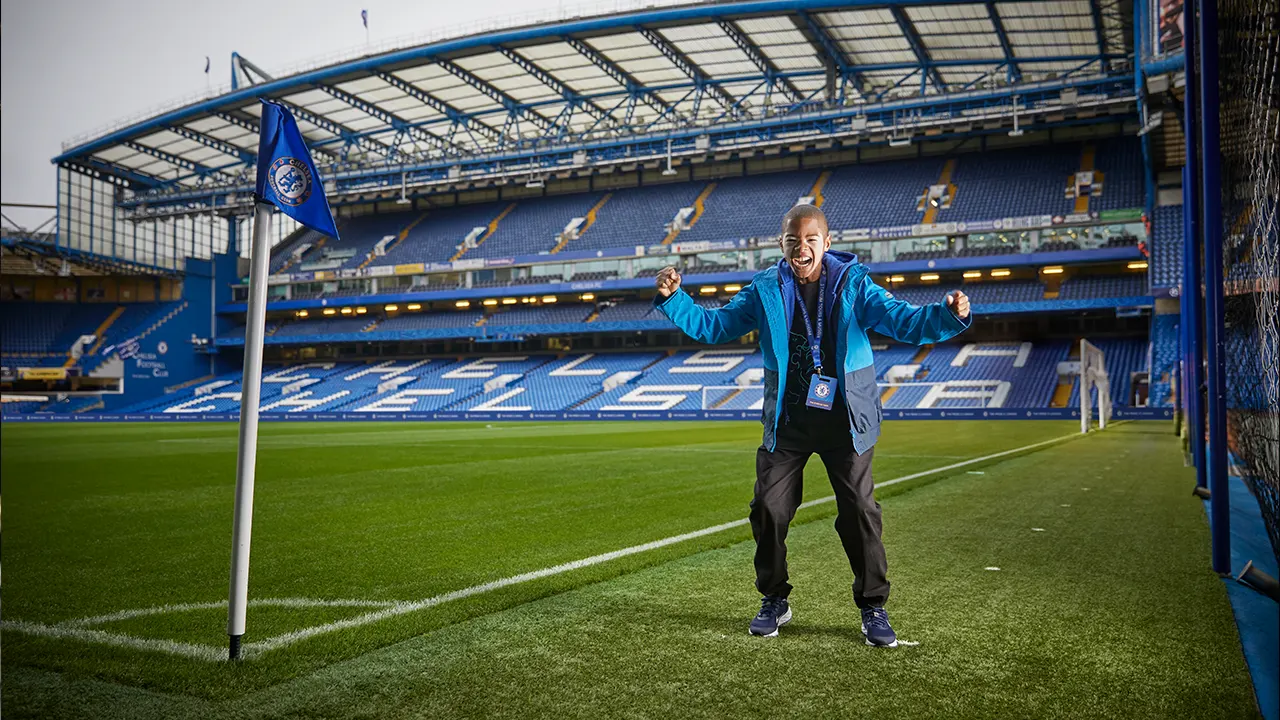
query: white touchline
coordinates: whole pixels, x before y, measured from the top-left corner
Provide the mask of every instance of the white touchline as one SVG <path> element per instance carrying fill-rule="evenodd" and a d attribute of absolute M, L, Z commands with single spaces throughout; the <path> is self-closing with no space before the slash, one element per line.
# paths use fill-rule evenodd
<path fill-rule="evenodd" d="M 241 655 L 246 659 L 286 646 L 307 638 L 368 624 L 453 601 L 603 563 L 747 525 L 749 520 L 744 518 L 709 527 L 458 590 L 416 601 L 405 602 L 341 600 L 316 600 L 293 598 L 250 601 L 252 605 L 377 607 L 381 608 L 362 615 L 304 629 L 246 644 Z M 162 652 L 205 660 L 222 661 L 226 659 L 226 650 L 210 646 L 142 638 L 90 629 L 83 626 L 152 614 L 221 607 L 226 605 L 226 601 L 163 606 L 156 608 L 125 611 L 51 625 L 18 621 L 0 621 L 0 628 L 48 637 L 68 637 L 93 642 Z M 875 484 L 876 489 L 1043 447 L 1081 436 L 1078 432 L 1052 439 L 895 478 Z M 835 501 L 835 496 L 831 495 L 802 503 L 799 510 Z"/>

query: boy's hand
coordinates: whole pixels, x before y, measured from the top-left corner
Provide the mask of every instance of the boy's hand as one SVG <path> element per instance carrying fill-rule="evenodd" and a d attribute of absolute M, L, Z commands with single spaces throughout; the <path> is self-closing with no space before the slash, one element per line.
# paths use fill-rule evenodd
<path fill-rule="evenodd" d="M 950 292 L 946 297 L 945 302 L 946 306 L 960 319 L 964 319 L 968 317 L 970 313 L 970 302 L 966 294 L 959 290 Z"/>
<path fill-rule="evenodd" d="M 681 284 L 681 276 L 678 271 L 674 266 L 669 266 L 661 270 L 656 277 L 656 286 L 660 295 L 666 298 L 678 290 Z"/>

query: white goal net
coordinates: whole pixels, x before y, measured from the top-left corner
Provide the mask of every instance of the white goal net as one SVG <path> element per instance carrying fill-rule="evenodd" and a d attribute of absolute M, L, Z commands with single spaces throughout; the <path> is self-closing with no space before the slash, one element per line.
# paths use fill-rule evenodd
<path fill-rule="evenodd" d="M 1105 356 L 1101 350 L 1086 340 L 1080 339 L 1080 367 L 1079 390 L 1082 433 L 1087 433 L 1091 428 L 1094 415 L 1096 414 L 1099 429 L 1105 429 L 1110 418 L 1112 409 L 1110 384 L 1105 365 Z"/>
<path fill-rule="evenodd" d="M 701 410 L 758 410 L 763 407 L 764 393 L 764 385 L 731 385 L 729 386 L 703 386 L 702 391 Z"/>

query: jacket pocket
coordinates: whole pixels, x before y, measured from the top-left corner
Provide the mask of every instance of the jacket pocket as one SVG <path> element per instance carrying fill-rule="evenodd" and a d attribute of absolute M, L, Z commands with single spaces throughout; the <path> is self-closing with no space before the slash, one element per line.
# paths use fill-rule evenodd
<path fill-rule="evenodd" d="M 881 413 L 878 388 L 875 381 L 875 366 L 869 366 L 845 374 L 845 397 L 854 431 L 859 434 L 866 434 L 878 427 L 882 417 Z"/>
<path fill-rule="evenodd" d="M 773 427 L 776 422 L 778 390 L 778 370 L 764 369 L 764 396 L 761 415 L 761 422 L 767 428 Z"/>

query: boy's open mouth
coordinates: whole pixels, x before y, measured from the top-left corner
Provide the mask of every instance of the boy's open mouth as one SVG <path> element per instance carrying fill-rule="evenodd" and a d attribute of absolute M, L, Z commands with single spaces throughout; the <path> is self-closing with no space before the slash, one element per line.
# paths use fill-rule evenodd
<path fill-rule="evenodd" d="M 808 256 L 793 258 L 792 262 L 795 267 L 805 269 L 810 268 L 813 262 L 813 258 Z"/>

